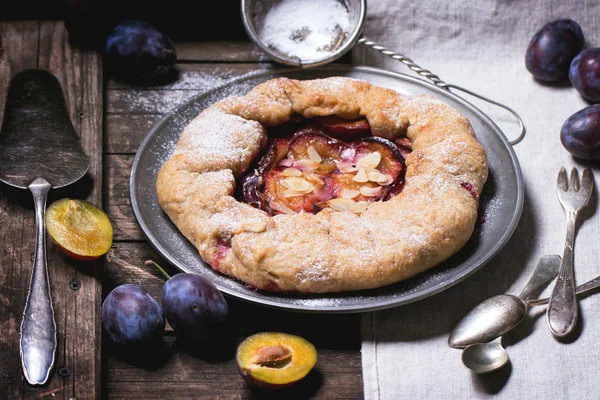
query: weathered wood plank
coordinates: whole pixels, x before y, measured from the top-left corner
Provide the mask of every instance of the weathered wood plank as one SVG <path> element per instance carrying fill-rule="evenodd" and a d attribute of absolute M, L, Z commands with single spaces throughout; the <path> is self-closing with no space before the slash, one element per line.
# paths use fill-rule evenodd
<path fill-rule="evenodd" d="M 192 381 L 152 382 L 108 382 L 108 399 L 190 399 L 190 398 L 207 400 L 220 399 L 310 399 L 363 399 L 363 394 L 359 387 L 362 383 L 360 375 L 339 373 L 331 376 L 331 379 L 325 380 L 323 371 L 317 365 L 314 370 L 302 381 L 288 388 L 273 391 L 257 390 L 249 387 L 238 381 L 242 378 L 231 376 L 219 376 L 213 380 L 204 380 L 197 382 Z M 212 365 L 208 365 L 204 368 L 212 368 Z M 202 374 L 203 379 L 206 374 Z"/>
<path fill-rule="evenodd" d="M 186 61 L 193 62 L 203 61 L 208 62 L 267 62 L 271 60 L 257 47 L 248 41 L 204 41 L 202 42 L 176 42 L 176 49 L 179 62 L 184 62 Z"/>
<path fill-rule="evenodd" d="M 111 90 L 106 93 L 106 101 L 107 103 L 106 110 L 108 114 L 122 113 L 127 114 L 164 114 L 169 112 L 189 99 L 203 92 L 199 90 L 170 90 L 160 91 L 152 90 L 134 89 L 132 90 Z"/>
<path fill-rule="evenodd" d="M 0 348 L 0 357 L 11 362 L 3 364 L 3 372 L 0 378 L 0 393 L 9 393 L 9 399 L 51 396 L 55 398 L 95 398 L 99 396 L 100 380 L 99 347 L 100 343 L 98 309 L 101 299 L 100 282 L 95 275 L 102 271 L 102 263 L 81 264 L 68 260 L 49 243 L 48 248 L 48 264 L 57 329 L 58 344 L 55 367 L 48 384 L 43 387 L 30 387 L 23 379 L 18 352 L 19 327 L 32 265 L 30 258 L 34 244 L 34 217 L 29 193 L 13 191 L 3 186 L 0 189 L 0 209 L 8 211 L 2 213 L 0 235 L 3 243 L 10 242 L 9 250 L 2 253 L 2 277 L 10 276 L 11 282 L 7 296 L 3 284 L 0 288 L 0 297 L 6 298 L 9 308 L 1 310 L 0 314 L 8 319 L 9 330 L 1 335 L 5 340 L 6 347 Z M 6 83 L 18 70 L 37 68 L 48 70 L 55 74 L 61 83 L 72 120 L 82 139 L 82 144 L 92 161 L 87 177 L 67 188 L 51 192 L 49 202 L 62 197 L 85 198 L 97 204 L 101 203 L 102 99 L 100 64 L 98 56 L 69 48 L 61 21 L 27 23 L 9 22 L 2 23 L 2 39 L 5 52 L 0 59 L 1 76 L 0 93 L 3 100 L 6 93 Z M 74 279 L 82 283 L 78 292 L 69 289 L 69 282 Z M 67 367 L 70 372 L 65 376 L 60 376 L 57 369 Z"/>
<path fill-rule="evenodd" d="M 261 63 L 246 63 L 234 64 L 212 63 L 201 63 L 181 64 L 179 63 L 174 66 L 178 73 L 177 79 L 171 82 L 167 82 L 156 85 L 136 86 L 112 79 L 109 79 L 106 86 L 107 90 L 122 89 L 170 90 L 206 90 L 224 83 L 234 78 L 256 71 L 274 69 L 278 67 L 271 64 Z"/>
<path fill-rule="evenodd" d="M 145 240 L 145 236 L 136 221 L 132 211 L 129 193 L 129 184 L 130 172 L 133 160 L 133 155 L 112 154 L 114 155 L 104 155 L 105 171 L 105 177 L 106 181 L 104 187 L 104 209 L 111 220 L 113 227 L 113 238 L 118 241 Z"/>
<path fill-rule="evenodd" d="M 287 391 L 277 393 L 278 398 L 306 398 L 310 397 L 327 399 L 348 398 L 362 398 L 360 343 L 357 315 L 321 315 L 286 312 L 262 307 L 227 297 L 231 320 L 231 339 L 192 351 L 178 342 L 173 332 L 167 333 L 161 347 L 154 348 L 151 354 L 134 353 L 126 354 L 112 350 L 111 343 L 105 343 L 106 381 L 109 398 L 186 398 L 252 398 L 258 395 L 262 397 L 266 394 L 249 389 L 237 372 L 234 356 L 236 346 L 246 337 L 256 332 L 267 331 L 281 331 L 303 336 L 317 347 L 318 361 L 314 371 L 302 382 Z M 105 293 L 120 284 L 133 283 L 143 286 L 158 300 L 164 279 L 156 270 L 144 266 L 144 260 L 151 259 L 157 261 L 172 274 L 177 272 L 153 251 L 148 243 L 115 243 L 107 258 L 107 279 L 104 285 Z"/>
<path fill-rule="evenodd" d="M 208 64 L 196 64 L 189 66 L 178 64 L 177 68 L 181 70 L 178 81 L 160 86 L 134 86 L 115 81 L 109 81 L 106 102 L 106 113 L 111 114 L 166 114 L 192 97 L 218 86 L 224 84 L 233 79 L 257 71 L 280 68 L 264 64 L 242 64 L 238 65 Z M 239 96 L 244 94 L 251 88 L 245 87 L 240 87 Z"/>
<path fill-rule="evenodd" d="M 162 399 L 166 398 L 174 400 L 191 398 L 204 400 L 239 399 L 321 399 L 363 399 L 362 390 L 357 390 L 355 383 L 360 381 L 362 377 L 351 374 L 338 374 L 331 381 L 323 382 L 323 374 L 316 366 L 313 371 L 302 381 L 288 388 L 273 391 L 257 390 L 244 386 L 238 389 L 234 388 L 229 389 L 230 384 L 223 388 L 222 381 L 212 382 L 160 382 L 142 383 L 136 382 L 108 383 L 109 399 Z"/>
<path fill-rule="evenodd" d="M 104 154 L 111 154 L 115 153 L 124 154 L 134 154 L 137 150 L 140 144 L 150 130 L 164 115 L 159 114 L 109 114 L 105 116 Z"/>
<path fill-rule="evenodd" d="M 20 326 L 30 278 L 32 258 L 35 243 L 34 232 L 35 221 L 31 196 L 27 193 L 12 189 L 2 184 L 0 191 L 0 259 L 1 266 L 0 270 L 0 358 L 2 359 L 0 379 L 0 393 L 11 399 L 23 398 L 24 383 L 19 352 Z M 36 67 L 37 63 L 39 22 L 0 22 L 0 33 L 2 38 L 3 52 L 0 56 L 0 120 L 4 112 L 5 98 L 10 79 L 19 71 Z"/>
<path fill-rule="evenodd" d="M 77 292 L 75 303 L 76 312 L 70 319 L 72 328 L 69 332 L 76 338 L 70 348 L 72 352 L 71 356 L 75 367 L 72 373 L 73 379 L 73 397 L 78 399 L 94 397 L 100 398 L 101 392 L 101 320 L 102 279 L 104 274 L 104 261 L 100 259 L 88 268 L 80 266 L 75 271 L 81 287 Z M 83 52 L 82 57 L 82 89 L 79 113 L 81 127 L 80 128 L 83 147 L 91 157 L 90 169 L 88 173 L 93 181 L 92 189 L 87 199 L 102 207 L 103 168 L 102 163 L 103 141 L 103 99 L 101 58 L 94 52 Z"/>

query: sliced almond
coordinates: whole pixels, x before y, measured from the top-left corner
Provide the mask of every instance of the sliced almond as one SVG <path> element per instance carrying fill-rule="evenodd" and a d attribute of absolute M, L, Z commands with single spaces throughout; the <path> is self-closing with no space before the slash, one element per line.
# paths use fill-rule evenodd
<path fill-rule="evenodd" d="M 312 146 L 308 146 L 307 151 L 307 153 L 309 157 L 309 159 L 318 163 L 320 163 L 322 160 L 321 156 L 319 154 L 316 149 Z"/>
<path fill-rule="evenodd" d="M 388 181 L 386 175 L 377 170 L 371 170 L 367 172 L 367 176 L 369 181 L 378 183 L 380 182 L 384 182 Z"/>
<path fill-rule="evenodd" d="M 339 162 L 337 163 L 336 164 L 337 168 L 343 173 L 348 173 L 355 172 L 359 171 L 359 168 L 358 168 L 351 163 L 347 162 Z"/>
<path fill-rule="evenodd" d="M 394 178 L 391 175 L 385 174 L 382 175 L 385 176 L 385 180 L 379 180 L 376 182 L 380 185 L 385 186 L 392 184 L 394 182 Z"/>
<path fill-rule="evenodd" d="M 304 178 L 311 183 L 318 186 L 323 185 L 324 183 L 320 176 L 312 172 L 305 172 L 304 174 Z"/>
<path fill-rule="evenodd" d="M 282 175 L 288 177 L 298 177 L 302 176 L 302 171 L 296 168 L 287 168 L 283 170 Z"/>
<path fill-rule="evenodd" d="M 335 198 L 328 201 L 327 204 L 333 209 L 337 211 L 352 211 L 352 206 L 357 203 L 356 202 L 350 199 L 339 198 Z"/>
<path fill-rule="evenodd" d="M 378 166 L 381 161 L 381 154 L 378 152 L 372 152 L 374 153 L 369 153 L 360 158 L 357 162 L 357 167 L 362 168 L 374 168 Z"/>
<path fill-rule="evenodd" d="M 351 206 L 351 211 L 355 213 L 360 213 L 364 212 L 367 208 L 368 204 L 367 202 L 354 202 L 356 203 Z"/>
<path fill-rule="evenodd" d="M 307 193 L 301 192 L 289 189 L 284 192 L 284 197 L 287 198 L 301 196 L 303 196 Z"/>
<path fill-rule="evenodd" d="M 307 159 L 302 159 L 304 160 L 300 160 L 295 163 L 295 166 L 304 171 L 311 171 L 315 170 L 319 167 L 319 163 L 313 160 Z"/>
<path fill-rule="evenodd" d="M 377 196 L 381 193 L 382 189 L 382 187 L 381 186 L 373 187 L 365 186 L 361 186 L 360 189 L 360 193 L 365 196 L 368 197 L 372 197 Z"/>
<path fill-rule="evenodd" d="M 313 190 L 314 186 L 309 182 L 305 179 L 300 177 L 289 177 L 281 181 L 282 185 L 287 188 L 299 192 L 309 192 Z"/>
<path fill-rule="evenodd" d="M 361 192 L 357 190 L 342 189 L 340 193 L 341 198 L 346 199 L 352 199 L 358 196 Z"/>
<path fill-rule="evenodd" d="M 415 116 L 412 116 L 408 117 L 408 118 L 410 125 L 414 125 L 416 123 L 417 119 L 417 117 Z"/>
<path fill-rule="evenodd" d="M 274 210 L 284 214 L 296 214 L 296 212 L 284 204 L 277 202 L 273 201 L 269 203 L 269 206 Z"/>
<path fill-rule="evenodd" d="M 365 169 L 360 169 L 357 174 L 353 177 L 353 181 L 361 183 L 367 182 L 369 180 L 366 172 Z"/>

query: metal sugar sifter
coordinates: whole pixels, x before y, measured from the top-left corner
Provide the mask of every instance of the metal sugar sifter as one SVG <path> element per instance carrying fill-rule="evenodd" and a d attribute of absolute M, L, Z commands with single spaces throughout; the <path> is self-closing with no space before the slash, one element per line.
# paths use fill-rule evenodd
<path fill-rule="evenodd" d="M 510 142 L 511 146 L 519 143 L 525 135 L 525 127 L 523 121 L 516 111 L 507 106 L 460 86 L 445 82 L 437 75 L 415 63 L 414 61 L 400 53 L 395 52 L 365 37 L 362 32 L 366 16 L 367 0 L 338 0 L 348 12 L 349 26 L 332 44 L 325 52 L 311 54 L 307 57 L 300 57 L 291 55 L 279 50 L 261 39 L 259 29 L 261 22 L 257 18 L 257 10 L 267 9 L 271 6 L 279 4 L 282 0 L 241 0 L 241 9 L 243 22 L 246 30 L 252 41 L 272 59 L 277 62 L 282 64 L 304 68 L 320 66 L 330 63 L 338 59 L 346 53 L 357 43 L 364 45 L 400 62 L 419 75 L 431 81 L 437 86 L 449 91 L 453 89 L 458 90 L 504 109 L 512 114 L 519 124 L 520 131 L 518 137 Z M 297 4 L 303 3 L 297 0 Z M 320 12 L 316 9 L 315 14 Z"/>

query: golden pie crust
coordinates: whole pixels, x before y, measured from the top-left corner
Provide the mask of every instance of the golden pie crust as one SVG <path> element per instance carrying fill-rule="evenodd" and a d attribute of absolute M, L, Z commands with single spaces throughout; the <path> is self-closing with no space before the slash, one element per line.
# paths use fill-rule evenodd
<path fill-rule="evenodd" d="M 463 247 L 473 232 L 477 217 L 478 199 L 488 174 L 486 155 L 466 117 L 438 99 L 428 96 L 406 96 L 361 80 L 339 77 L 301 81 L 283 78 L 274 79 L 259 85 L 243 97 L 230 97 L 216 103 L 202 112 L 183 130 L 173 155 L 161 168 L 157 181 L 158 202 L 181 232 L 195 245 L 203 259 L 217 271 L 234 277 L 257 289 L 310 293 L 336 292 L 380 287 L 406 279 L 440 263 Z M 233 198 L 236 182 L 259 154 L 266 141 L 266 128 L 287 122 L 294 113 L 310 118 L 332 114 L 347 119 L 367 117 L 373 135 L 392 140 L 405 136 L 411 140 L 413 150 L 406 160 L 405 187 L 401 193 L 387 201 L 371 202 L 366 211 L 360 214 L 325 209 L 316 214 L 271 215 Z"/>

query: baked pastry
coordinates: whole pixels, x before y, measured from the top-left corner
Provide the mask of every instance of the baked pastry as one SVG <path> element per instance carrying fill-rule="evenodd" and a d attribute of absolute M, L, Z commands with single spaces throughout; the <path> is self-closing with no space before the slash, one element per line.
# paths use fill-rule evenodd
<path fill-rule="evenodd" d="M 255 288 L 269 291 L 319 293 L 375 288 L 404 280 L 440 263 L 462 248 L 474 231 L 480 194 L 487 177 L 487 158 L 467 118 L 438 99 L 427 96 L 409 97 L 364 81 L 341 77 L 302 81 L 280 78 L 260 84 L 243 97 L 228 97 L 201 112 L 182 132 L 173 155 L 161 168 L 157 181 L 158 202 L 178 228 L 198 249 L 202 258 L 215 270 L 238 279 Z M 369 189 L 352 190 L 354 184 L 365 184 Z M 336 146 L 345 146 L 346 151 L 332 149 Z"/>

